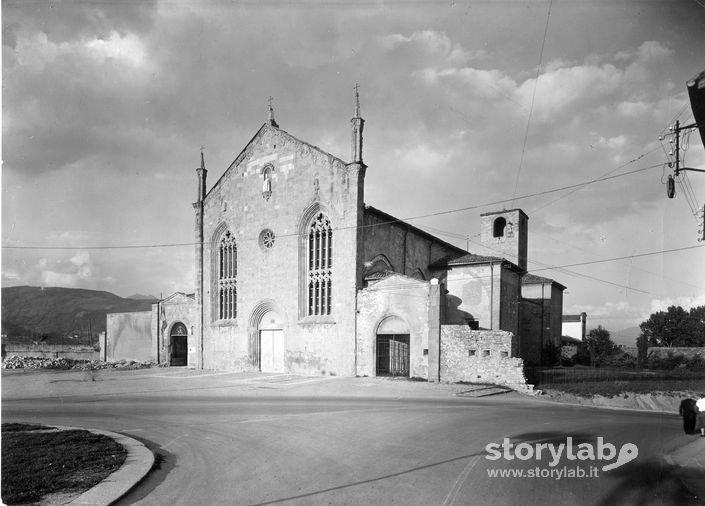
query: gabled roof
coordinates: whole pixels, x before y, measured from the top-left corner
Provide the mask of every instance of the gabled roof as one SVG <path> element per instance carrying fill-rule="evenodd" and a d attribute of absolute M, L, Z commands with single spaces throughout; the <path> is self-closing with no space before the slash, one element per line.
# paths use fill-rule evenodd
<path fill-rule="evenodd" d="M 579 322 L 583 321 L 583 316 L 586 314 L 584 313 L 580 314 L 576 314 L 572 315 L 568 314 L 563 314 L 562 317 L 562 322 L 564 323 L 568 323 Z"/>
<path fill-rule="evenodd" d="M 370 281 L 384 279 L 394 274 L 395 274 L 395 272 L 391 270 L 384 270 L 380 271 L 377 271 L 368 275 L 367 274 L 364 278 L 365 281 Z"/>
<path fill-rule="evenodd" d="M 159 301 L 159 303 L 165 303 L 174 302 L 180 299 L 188 299 L 195 300 L 195 293 L 188 294 L 181 292 L 176 292 Z"/>
<path fill-rule="evenodd" d="M 561 338 L 562 344 L 569 345 L 576 345 L 581 344 L 584 342 L 582 340 L 569 336 L 562 336 Z"/>
<path fill-rule="evenodd" d="M 557 286 L 562 289 L 566 289 L 566 286 L 559 283 L 552 279 L 540 276 L 534 274 L 526 273 L 522 278 L 522 285 L 539 284 L 552 284 Z"/>
<path fill-rule="evenodd" d="M 347 163 L 335 156 L 312 144 L 306 142 L 292 135 L 286 131 L 278 127 L 273 126 L 269 122 L 265 122 L 259 129 L 238 155 L 235 159 L 206 194 L 206 198 L 214 189 L 218 187 L 221 181 L 240 164 L 247 155 L 258 138 L 260 138 L 268 131 L 272 131 L 284 136 L 295 142 L 307 147 L 320 153 L 345 166 Z"/>
<path fill-rule="evenodd" d="M 525 272 L 520 267 L 504 258 L 491 256 L 485 256 L 468 253 L 458 257 L 453 257 L 447 256 L 433 263 L 429 268 L 432 269 L 441 269 L 447 267 L 471 265 L 501 264 L 508 267 L 516 272 Z"/>
<path fill-rule="evenodd" d="M 528 216 L 522 209 L 518 208 L 515 208 L 511 209 L 504 209 L 500 211 L 493 211 L 480 214 L 481 217 L 493 215 L 495 215 L 507 213 L 517 212 L 517 211 L 522 215 L 528 220 Z"/>
<path fill-rule="evenodd" d="M 399 283 L 411 285 L 423 286 L 429 284 L 429 281 L 417 279 L 407 275 L 390 271 L 385 271 L 373 274 L 368 278 L 366 280 L 371 282 L 366 289 L 376 289 L 383 288 L 390 284 L 394 285 Z M 381 274 L 378 276 L 375 274 Z"/>

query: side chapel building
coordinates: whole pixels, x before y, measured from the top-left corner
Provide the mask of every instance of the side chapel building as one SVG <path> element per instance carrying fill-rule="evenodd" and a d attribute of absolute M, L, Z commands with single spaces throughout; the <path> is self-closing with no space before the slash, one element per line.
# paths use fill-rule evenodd
<path fill-rule="evenodd" d="M 523 358 L 526 363 L 541 363 L 545 346 L 560 346 L 563 284 L 527 273 L 528 217 L 520 208 L 482 214 L 482 243 L 497 256 L 475 255 L 364 203 L 366 166 L 363 160 L 363 121 L 357 91 L 355 97 L 350 161 L 345 161 L 295 137 L 278 126 L 270 104 L 269 118 L 209 190 L 203 154 L 197 171 L 198 190 L 195 204 L 195 293 L 177 293 L 155 304 L 149 312 L 109 314 L 103 358 L 147 360 L 202 369 L 247 370 L 352 376 L 396 374 L 438 381 L 449 368 L 465 368 L 468 376 L 477 369 L 497 370 L 496 360 Z"/>

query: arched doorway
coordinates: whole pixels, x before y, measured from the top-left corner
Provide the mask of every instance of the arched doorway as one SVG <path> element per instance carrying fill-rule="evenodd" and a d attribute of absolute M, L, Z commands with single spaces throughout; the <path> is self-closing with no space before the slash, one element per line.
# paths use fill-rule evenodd
<path fill-rule="evenodd" d="M 285 359 L 285 346 L 283 326 L 280 316 L 277 312 L 270 310 L 263 315 L 258 325 L 259 343 L 259 370 L 265 372 L 286 372 Z"/>
<path fill-rule="evenodd" d="M 402 319 L 393 315 L 383 320 L 378 327 L 376 334 L 376 376 L 409 376 L 410 364 L 410 336 L 408 327 Z"/>
<path fill-rule="evenodd" d="M 170 334 L 171 353 L 170 358 L 170 366 L 187 366 L 188 343 L 188 334 L 186 326 L 182 322 L 177 322 L 172 327 Z"/>

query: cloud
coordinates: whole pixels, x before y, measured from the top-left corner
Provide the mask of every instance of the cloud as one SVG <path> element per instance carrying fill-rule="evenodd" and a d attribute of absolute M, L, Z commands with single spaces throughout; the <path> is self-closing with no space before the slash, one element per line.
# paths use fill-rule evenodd
<path fill-rule="evenodd" d="M 378 44 L 384 49 L 391 52 L 404 47 L 410 47 L 417 51 L 422 52 L 449 63 L 464 63 L 470 60 L 482 58 L 487 55 L 484 50 L 469 51 L 463 48 L 460 44 L 452 42 L 446 33 L 432 30 L 414 31 L 410 36 L 406 36 L 396 33 L 377 37 Z"/>
<path fill-rule="evenodd" d="M 5 281 L 12 282 L 18 281 L 22 278 L 19 272 L 15 270 L 11 269 L 4 269 L 3 267 L 2 274 L 3 284 Z"/>
<path fill-rule="evenodd" d="M 503 70 L 465 66 L 449 65 L 447 60 L 436 60 L 423 67 L 411 70 L 411 76 L 430 86 L 451 89 L 455 92 L 460 85 L 464 90 L 466 100 L 475 101 L 488 99 L 496 102 L 509 101 L 515 105 L 514 110 L 524 117 L 533 101 L 532 122 L 544 124 L 556 124 L 568 118 L 577 119 L 577 115 L 608 103 L 614 104 L 603 112 L 611 114 L 615 107 L 621 115 L 632 117 L 649 112 L 652 102 L 663 99 L 663 90 L 671 87 L 669 79 L 659 78 L 659 64 L 673 52 L 665 46 L 655 41 L 648 41 L 631 51 L 622 53 L 612 60 L 617 63 L 604 62 L 605 56 L 593 55 L 585 56 L 585 63 L 574 63 L 566 59 L 556 58 L 547 63 L 538 77 L 529 77 L 519 81 Z M 417 32 L 408 38 L 395 33 L 379 42 L 386 48 L 395 48 L 401 45 L 424 42 L 424 47 L 447 54 L 454 45 L 444 34 L 422 35 Z M 652 92 L 643 84 L 647 82 L 657 83 Z"/>
<path fill-rule="evenodd" d="M 51 65 L 57 64 L 61 65 L 65 64 L 67 59 L 83 60 L 83 65 L 88 65 L 110 61 L 133 67 L 142 67 L 148 65 L 147 50 L 143 41 L 135 33 L 122 34 L 112 31 L 107 38 L 94 37 L 68 42 L 53 42 L 49 40 L 46 33 L 42 32 L 31 34 L 22 32 L 14 46 L 14 66 L 21 67 L 23 72 L 39 73 Z"/>
<path fill-rule="evenodd" d="M 92 271 L 91 259 L 89 254 L 85 251 L 79 251 L 75 256 L 70 259 L 70 263 L 74 265 L 77 269 L 76 276 L 82 279 L 85 279 L 91 277 Z"/>
<path fill-rule="evenodd" d="M 86 287 L 88 286 L 93 287 L 98 280 L 94 276 L 94 270 L 92 260 L 90 254 L 86 251 L 79 251 L 67 260 L 59 259 L 54 262 L 52 269 L 47 269 L 48 262 L 44 257 L 37 263 L 37 267 L 41 269 L 39 278 L 42 286 Z"/>
<path fill-rule="evenodd" d="M 705 306 L 705 294 L 701 295 L 695 296 L 680 296 L 671 298 L 655 299 L 651 301 L 651 313 L 662 311 L 666 311 L 671 306 L 679 306 L 687 310 L 688 310 L 694 307 Z"/>
<path fill-rule="evenodd" d="M 618 51 L 614 56 L 614 61 L 621 62 L 628 62 L 636 60 L 638 61 L 645 62 L 662 59 L 673 55 L 673 50 L 672 50 L 658 41 L 644 41 L 638 48 Z"/>
<path fill-rule="evenodd" d="M 49 287 L 55 286 L 73 288 L 78 287 L 82 279 L 74 273 L 64 273 L 52 271 L 42 271 L 41 276 L 41 282 L 42 286 Z"/>

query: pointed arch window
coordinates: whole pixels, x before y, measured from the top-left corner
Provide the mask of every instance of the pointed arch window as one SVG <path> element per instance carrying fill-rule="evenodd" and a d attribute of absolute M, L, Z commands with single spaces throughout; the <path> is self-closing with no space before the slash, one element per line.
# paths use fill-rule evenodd
<path fill-rule="evenodd" d="M 332 229 L 330 221 L 325 214 L 319 213 L 312 221 L 308 230 L 307 272 L 308 298 L 308 316 L 315 316 L 330 315 L 332 306 Z"/>
<path fill-rule="evenodd" d="M 237 314 L 237 248 L 235 242 L 235 238 L 228 230 L 222 237 L 219 244 L 218 255 L 218 319 L 225 320 L 236 318 Z"/>

